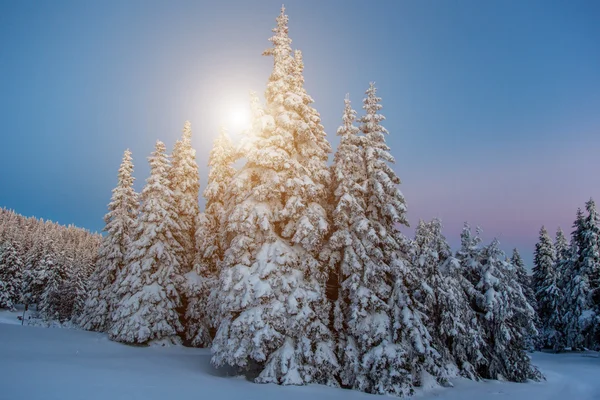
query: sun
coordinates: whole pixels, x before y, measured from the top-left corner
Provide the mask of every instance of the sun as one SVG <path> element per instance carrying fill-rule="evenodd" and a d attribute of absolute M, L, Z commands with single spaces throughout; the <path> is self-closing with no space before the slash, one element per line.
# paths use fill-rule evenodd
<path fill-rule="evenodd" d="M 235 106 L 229 110 L 227 120 L 227 124 L 230 129 L 237 132 L 247 129 L 250 125 L 250 113 L 248 107 L 239 106 Z"/>

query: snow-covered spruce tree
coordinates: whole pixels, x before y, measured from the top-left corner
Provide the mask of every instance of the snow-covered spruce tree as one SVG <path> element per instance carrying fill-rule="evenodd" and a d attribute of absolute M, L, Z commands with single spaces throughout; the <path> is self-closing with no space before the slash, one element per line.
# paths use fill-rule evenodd
<path fill-rule="evenodd" d="M 376 247 L 379 243 L 379 237 L 372 224 L 366 216 L 365 194 L 363 185 L 367 178 L 362 145 L 362 140 L 358 135 L 359 130 L 354 124 L 356 113 L 347 97 L 342 119 L 343 123 L 336 133 L 341 137 L 332 168 L 333 183 L 332 233 L 329 244 L 332 252 L 329 258 L 332 268 L 338 271 L 341 281 L 340 291 L 335 306 L 335 326 L 338 337 L 338 354 L 341 364 L 341 381 L 343 385 L 368 392 L 376 392 L 381 372 L 378 368 L 366 368 L 365 361 L 370 362 L 376 353 L 386 354 L 385 348 L 393 346 L 389 300 L 393 283 L 389 268 L 381 262 L 381 252 L 377 252 Z"/>
<path fill-rule="evenodd" d="M 170 188 L 173 193 L 173 197 L 179 230 L 174 232 L 175 238 L 181 245 L 182 251 L 178 256 L 180 268 L 178 272 L 182 275 L 192 270 L 194 260 L 196 224 L 199 212 L 198 200 L 199 196 L 199 175 L 196 160 L 196 151 L 192 148 L 191 141 L 192 131 L 190 121 L 185 121 L 182 138 L 176 141 L 172 155 L 172 164 L 169 175 Z"/>
<path fill-rule="evenodd" d="M 67 272 L 68 278 L 64 288 L 68 293 L 71 298 L 70 301 L 71 302 L 69 314 L 71 320 L 77 323 L 83 314 L 88 296 L 88 291 L 86 265 L 81 263 L 76 257 L 72 263 L 72 267 Z"/>
<path fill-rule="evenodd" d="M 150 342 L 179 342 L 177 335 L 182 329 L 176 309 L 180 304 L 180 299 L 176 287 L 182 279 L 177 273 L 179 266 L 176 256 L 181 250 L 181 245 L 175 240 L 173 232 L 179 229 L 172 192 L 169 188 L 168 173 L 170 167 L 163 142 L 157 141 L 155 150 L 149 158 L 151 173 L 140 196 L 141 204 L 135 235 L 127 257 L 127 265 L 121 273 L 122 280 L 117 291 L 119 301 L 112 316 L 112 326 L 109 331 L 109 337 L 113 340 L 126 343 L 144 344 Z"/>
<path fill-rule="evenodd" d="M 584 346 L 591 349 L 596 349 L 600 347 L 600 328 L 598 328 L 600 313 L 600 220 L 594 200 L 590 199 L 585 205 L 586 207 L 587 215 L 583 223 L 583 229 L 581 235 L 581 245 L 579 255 L 580 266 L 579 271 L 580 276 L 585 276 L 589 289 L 587 296 L 587 303 L 580 315 L 579 321 L 579 325 L 584 341 Z"/>
<path fill-rule="evenodd" d="M 535 308 L 536 301 L 535 294 L 532 288 L 531 278 L 527 271 L 523 260 L 517 248 L 514 248 L 511 259 L 511 264 L 515 267 L 515 271 L 517 275 L 517 279 L 530 305 Z"/>
<path fill-rule="evenodd" d="M 484 360 L 480 349 L 484 346 L 484 340 L 481 328 L 477 322 L 476 316 L 469 304 L 469 292 L 473 290 L 472 286 L 461 274 L 459 261 L 451 255 L 451 249 L 441 231 L 442 226 L 439 218 L 427 223 L 421 220 L 415 232 L 413 259 L 412 264 L 421 270 L 423 278 L 417 292 L 418 299 L 423 308 L 423 313 L 427 316 L 426 325 L 432 337 L 434 346 L 440 353 L 445 366 L 451 363 L 456 365 L 462 375 L 471 379 L 478 379 L 477 369 Z M 452 370 L 446 372 L 452 375 Z"/>
<path fill-rule="evenodd" d="M 580 326 L 580 318 L 583 312 L 589 308 L 589 280 L 587 274 L 582 273 L 580 256 L 583 245 L 583 232 L 585 229 L 585 218 L 582 210 L 578 208 L 571 235 L 571 246 L 570 257 L 561 269 L 563 276 L 564 287 L 563 290 L 565 301 L 565 310 L 564 319 L 566 338 L 566 346 L 574 350 L 581 349 L 584 347 L 584 338 Z"/>
<path fill-rule="evenodd" d="M 558 227 L 555 238 L 554 245 L 557 265 L 561 260 L 565 260 L 568 256 L 570 248 L 570 244 L 561 228 Z M 555 269 L 560 277 L 560 271 L 555 268 Z"/>
<path fill-rule="evenodd" d="M 475 235 L 473 235 L 472 230 L 469 224 L 465 222 L 460 236 L 461 240 L 461 248 L 457 251 L 456 256 L 462 267 L 463 276 L 469 281 L 475 285 L 478 281 L 478 272 L 480 268 L 481 253 L 482 251 L 480 234 L 481 236 L 481 229 L 477 226 Z"/>
<path fill-rule="evenodd" d="M 565 315 L 568 305 L 566 302 L 565 289 L 569 279 L 572 262 L 572 250 L 560 226 L 556 233 L 554 245 L 556 258 L 555 259 L 554 273 L 556 278 L 555 285 L 550 291 L 552 294 L 551 298 L 557 301 L 553 306 L 553 311 L 550 316 L 548 325 L 551 333 L 547 338 L 548 344 L 554 351 L 559 352 L 564 350 L 566 346 L 566 336 Z"/>
<path fill-rule="evenodd" d="M 33 254 L 28 258 L 27 267 L 24 277 L 23 302 L 27 304 L 37 304 L 39 310 L 41 310 L 42 296 L 48 285 L 48 282 L 51 277 L 51 273 L 57 264 L 57 260 L 59 255 L 56 249 L 57 247 L 52 233 L 42 231 L 37 240 L 39 240 L 39 245 L 36 245 Z"/>
<path fill-rule="evenodd" d="M 220 236 L 223 221 L 227 218 L 225 211 L 226 192 L 235 173 L 234 163 L 237 157 L 237 152 L 224 128 L 222 128 L 218 137 L 214 140 L 212 149 L 209 156 L 209 164 L 210 169 L 208 183 L 203 193 L 206 200 L 205 212 L 199 214 L 196 235 L 196 256 L 194 264 L 194 270 L 186 274 L 186 292 L 189 300 L 186 312 L 187 327 L 186 331 L 187 339 L 195 346 L 208 346 L 211 342 L 210 328 L 212 324 L 211 320 L 214 316 L 210 293 L 216 282 L 218 274 L 218 266 L 224 255 L 224 250 L 221 245 Z"/>
<path fill-rule="evenodd" d="M 504 253 L 500 250 L 498 240 L 494 239 L 491 244 L 483 249 L 480 267 L 477 272 L 478 280 L 476 287 L 481 294 L 478 298 L 477 308 L 480 312 L 479 316 L 487 341 L 483 354 L 487 362 L 480 366 L 481 376 L 490 379 L 504 379 L 517 382 L 523 382 L 529 379 L 536 380 L 542 379 L 540 372 L 530 363 L 530 359 L 525 350 L 527 338 L 535 334 L 536 330 L 533 321 L 535 312 L 526 299 L 517 280 L 517 276 L 512 265 L 504 261 L 505 257 Z"/>
<path fill-rule="evenodd" d="M 510 261 L 514 268 L 518 282 L 521 286 L 522 291 L 531 307 L 535 310 L 537 309 L 535 293 L 534 293 L 531 282 L 531 278 L 526 271 L 525 265 L 520 254 L 515 247 Z M 533 350 L 535 349 L 538 336 L 533 337 L 528 337 L 526 341 L 527 350 Z M 537 313 L 535 313 L 534 318 L 535 318 L 534 323 L 536 327 L 540 326 L 539 318 Z"/>
<path fill-rule="evenodd" d="M 14 245 L 11 240 L 5 240 L 0 247 L 0 308 L 6 308 L 12 311 L 19 301 L 21 296 L 22 281 L 23 263 Z"/>
<path fill-rule="evenodd" d="M 316 258 L 328 229 L 327 215 L 323 207 L 328 181 L 327 154 L 319 145 L 321 139 L 326 143 L 322 125 L 313 119 L 319 115 L 311 112 L 295 85 L 297 68 L 292 57 L 287 25 L 288 19 L 283 9 L 271 40 L 273 47 L 264 53 L 274 57 L 274 67 L 265 92 L 266 105 L 261 124 L 263 128 L 252 141 L 246 152 L 247 163 L 233 177 L 231 188 L 235 205 L 224 227 L 228 239 L 218 286 L 219 326 L 213 344 L 213 363 L 217 366 L 225 364 L 247 368 L 256 367 L 260 372 L 256 382 L 287 384 L 318 382 L 332 385 L 336 383 L 337 362 L 332 334 L 329 328 L 329 306 L 325 297 L 326 266 Z"/>
<path fill-rule="evenodd" d="M 111 315 L 116 305 L 117 300 L 116 295 L 119 285 L 117 278 L 126 265 L 125 258 L 132 239 L 138 208 L 137 195 L 133 188 L 134 179 L 131 152 L 127 149 L 124 153 L 121 165 L 118 171 L 118 185 L 113 189 L 111 201 L 108 205 L 108 212 L 104 217 L 105 225 L 104 230 L 106 234 L 102 240 L 95 269 L 90 279 L 90 292 L 85 304 L 83 312 L 78 322 L 83 329 L 105 332 L 110 328 Z"/>
<path fill-rule="evenodd" d="M 43 318 L 47 320 L 51 320 L 64 321 L 64 313 L 61 307 L 62 288 L 67 278 L 66 269 L 60 262 L 61 255 L 56 253 L 54 245 L 51 251 L 47 251 L 44 257 L 44 271 L 46 278 L 44 288 L 37 305 L 37 308 Z"/>
<path fill-rule="evenodd" d="M 36 233 L 37 240 L 26 254 L 25 261 L 25 269 L 23 275 L 23 286 L 21 302 L 25 304 L 37 304 L 43 291 L 45 284 L 45 270 L 42 262 L 44 243 L 41 236 L 40 238 Z"/>
<path fill-rule="evenodd" d="M 548 337 L 553 334 L 553 329 L 550 325 L 550 320 L 555 309 L 554 307 L 557 301 L 556 296 L 561 295 L 558 290 L 557 277 L 555 271 L 555 251 L 552 241 L 544 227 L 540 229 L 539 241 L 535 247 L 533 272 L 532 279 L 532 284 L 536 297 L 536 302 L 537 312 L 540 322 L 540 328 L 539 345 L 543 347 L 550 347 Z"/>
<path fill-rule="evenodd" d="M 198 272 L 214 274 L 217 272 L 217 265 L 223 257 L 224 250 L 221 246 L 219 238 L 222 222 L 226 218 L 224 201 L 226 197 L 226 191 L 236 171 L 233 165 L 237 158 L 237 152 L 226 131 L 223 127 L 214 142 L 209 157 L 209 164 L 210 169 L 207 187 L 202 194 L 206 200 L 205 210 L 200 219 L 201 225 L 197 232 L 197 255 L 195 263 Z"/>
<path fill-rule="evenodd" d="M 386 118 L 379 112 L 382 107 L 381 99 L 377 96 L 375 86 L 371 84 L 363 101 L 365 113 L 359 120 L 362 133 L 362 140 L 366 177 L 364 184 L 365 215 L 375 233 L 369 253 L 376 266 L 372 271 L 367 270 L 371 290 L 378 295 L 379 301 L 386 301 L 390 311 L 391 332 L 379 346 L 373 348 L 362 360 L 363 368 L 372 371 L 370 380 L 365 383 L 361 389 L 369 392 L 402 395 L 412 394 L 413 386 L 420 386 L 427 372 L 440 380 L 444 377 L 441 366 L 442 358 L 431 345 L 431 337 L 425 325 L 425 318 L 414 292 L 420 281 L 419 270 L 409 267 L 408 241 L 396 228 L 400 225 L 407 225 L 405 200 L 399 188 L 400 180 L 389 164 L 395 162 L 385 141 L 385 135 L 389 133 L 380 123 Z M 384 282 L 388 283 L 392 291 L 388 292 Z"/>

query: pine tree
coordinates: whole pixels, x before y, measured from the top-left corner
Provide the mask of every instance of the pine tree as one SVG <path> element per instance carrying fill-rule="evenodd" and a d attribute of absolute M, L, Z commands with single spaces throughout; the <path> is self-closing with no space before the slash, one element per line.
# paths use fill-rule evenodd
<path fill-rule="evenodd" d="M 175 240 L 173 232 L 179 229 L 172 192 L 169 188 L 168 173 L 170 167 L 163 142 L 157 141 L 155 150 L 149 158 L 151 173 L 141 194 L 141 204 L 135 236 L 127 257 L 127 266 L 121 273 L 122 280 L 117 292 L 120 300 L 113 314 L 109 337 L 113 340 L 126 343 L 171 342 L 178 342 L 177 334 L 183 330 L 176 309 L 180 305 L 180 299 L 176 287 L 181 281 L 181 276 L 177 275 L 179 267 L 176 255 L 181 252 L 181 245 Z"/>
<path fill-rule="evenodd" d="M 212 324 L 211 319 L 214 317 L 210 298 L 211 288 L 215 286 L 218 273 L 218 266 L 224 255 L 224 250 L 221 245 L 220 233 L 227 216 L 225 211 L 226 192 L 235 173 L 233 165 L 237 157 L 237 153 L 224 127 L 214 142 L 209 158 L 209 164 L 210 170 L 208 184 L 203 193 L 206 200 L 205 212 L 199 215 L 196 236 L 196 258 L 194 264 L 194 270 L 186 275 L 187 287 L 187 293 L 189 300 L 186 313 L 187 325 L 187 337 L 194 346 L 208 346 L 211 342 L 210 328 Z"/>
<path fill-rule="evenodd" d="M 512 265 L 506 262 L 504 253 L 500 250 L 498 241 L 494 239 L 491 244 L 483 249 L 480 266 L 476 273 L 478 280 L 476 287 L 481 295 L 477 299 L 477 309 L 481 310 L 480 321 L 486 335 L 487 343 L 483 353 L 487 361 L 480 369 L 483 377 L 490 379 L 505 379 L 517 382 L 523 382 L 529 379 L 538 380 L 543 378 L 536 368 L 530 364 L 530 360 L 524 350 L 527 338 L 535 334 L 536 330 L 533 321 L 535 311 L 530 306 L 517 280 L 517 275 Z"/>
<path fill-rule="evenodd" d="M 321 139 L 326 143 L 322 127 L 302 97 L 295 83 L 297 67 L 292 56 L 286 18 L 283 8 L 272 38 L 273 47 L 264 53 L 274 57 L 274 67 L 265 92 L 266 104 L 265 114 L 261 120 L 262 128 L 246 151 L 247 162 L 232 180 L 231 188 L 235 204 L 224 229 L 227 242 L 219 284 L 219 327 L 213 342 L 213 363 L 218 366 L 225 364 L 244 368 L 259 367 L 258 382 L 288 384 L 315 382 L 334 384 L 337 365 L 332 334 L 329 328 L 329 307 L 325 296 L 326 268 L 317 258 L 328 230 L 327 216 L 322 204 L 326 195 L 328 172 L 326 165 L 327 153 L 323 152 Z"/>
<path fill-rule="evenodd" d="M 196 153 L 191 144 L 191 136 L 192 132 L 190 122 L 186 120 L 183 130 L 182 138 L 176 142 L 172 155 L 172 164 L 169 176 L 170 188 L 173 194 L 173 199 L 178 222 L 180 229 L 174 232 L 175 238 L 180 244 L 182 248 L 182 253 L 177 255 L 180 266 L 179 274 L 184 274 L 192 270 L 194 259 L 195 245 L 196 222 L 199 212 L 198 199 L 199 201 L 199 178 L 198 167 L 195 159 Z"/>
<path fill-rule="evenodd" d="M 462 375 L 472 379 L 478 379 L 477 367 L 484 361 L 481 351 L 484 342 L 482 330 L 476 320 L 475 312 L 470 308 L 468 294 L 473 288 L 460 274 L 460 262 L 452 256 L 450 248 L 441 231 L 442 226 L 439 218 L 427 223 L 421 220 L 415 232 L 413 260 L 412 264 L 421 270 L 423 278 L 417 293 L 423 308 L 422 312 L 427 316 L 426 325 L 433 339 L 434 346 L 441 354 L 442 360 L 446 366 L 451 363 L 455 364 Z M 451 370 L 445 374 L 453 374 Z"/>
<path fill-rule="evenodd" d="M 11 240 L 6 240 L 0 248 L 0 308 L 6 308 L 13 311 L 15 305 L 19 302 L 21 295 L 23 263 L 19 256 L 17 251 Z"/>
<path fill-rule="evenodd" d="M 116 294 L 120 283 L 117 278 L 126 265 L 126 255 L 131 242 L 138 210 L 137 195 L 133 188 L 133 166 L 130 150 L 125 150 L 118 173 L 118 184 L 112 192 L 112 197 L 108 206 L 109 212 L 104 216 L 106 236 L 102 239 L 96 268 L 90 279 L 90 294 L 85 304 L 83 312 L 78 322 L 84 329 L 105 332 L 111 327 L 111 316 L 116 306 Z"/>
<path fill-rule="evenodd" d="M 585 229 L 585 218 L 582 210 L 578 208 L 571 235 L 571 246 L 570 257 L 565 263 L 562 271 L 564 275 L 563 280 L 566 284 L 564 285 L 565 309 L 564 319 L 567 347 L 574 349 L 579 349 L 584 347 L 584 338 L 581 332 L 580 325 L 580 318 L 584 310 L 588 308 L 589 283 L 587 275 L 582 273 L 580 256 L 583 245 L 583 232 Z"/>
<path fill-rule="evenodd" d="M 539 241 L 535 246 L 534 262 L 532 280 L 532 284 L 536 297 L 536 303 L 537 311 L 540 321 L 540 345 L 543 347 L 550 347 L 549 338 L 553 333 L 553 329 L 550 322 L 557 300 L 556 296 L 560 294 L 558 290 L 557 276 L 554 269 L 556 256 L 553 244 L 545 228 L 543 226 L 540 231 Z"/>
<path fill-rule="evenodd" d="M 43 290 L 38 302 L 37 307 L 42 317 L 47 320 L 54 320 L 61 321 L 61 290 L 63 285 L 66 280 L 66 269 L 60 261 L 62 254 L 59 253 L 53 239 L 50 239 L 49 246 L 44 249 L 44 254 L 41 262 L 44 279 L 44 283 Z"/>
<path fill-rule="evenodd" d="M 218 264 L 223 257 L 224 251 L 221 245 L 219 235 L 224 220 L 227 216 L 225 212 L 225 206 L 226 191 L 236 171 L 233 165 L 237 157 L 237 152 L 224 128 L 222 128 L 219 135 L 215 140 L 209 156 L 209 163 L 210 171 L 207 186 L 202 194 L 206 200 L 205 211 L 200 218 L 200 225 L 197 232 L 197 257 L 195 263 L 198 272 L 203 271 L 203 275 L 216 273 Z"/>
<path fill-rule="evenodd" d="M 550 347 L 556 352 L 563 351 L 567 345 L 565 318 L 566 311 L 569 306 L 565 303 L 566 297 L 566 288 L 570 275 L 572 250 L 560 226 L 557 231 L 554 244 L 556 256 L 555 266 L 554 268 L 556 279 L 556 288 L 551 291 L 556 293 L 553 297 L 557 302 L 553 306 L 553 311 L 550 317 L 549 324 L 552 334 L 548 338 Z"/>
<path fill-rule="evenodd" d="M 378 111 L 383 107 L 372 83 L 367 91 L 363 107 L 365 114 L 359 119 L 363 151 L 366 180 L 362 183 L 365 218 L 371 231 L 368 252 L 371 264 L 366 266 L 363 279 L 363 288 L 355 294 L 360 305 L 357 312 L 364 308 L 366 319 L 363 324 L 372 326 L 377 334 L 375 342 L 369 343 L 368 351 L 360 358 L 361 368 L 369 372 L 353 385 L 358 389 L 373 393 L 404 395 L 412 393 L 413 387 L 421 385 L 426 372 L 441 379 L 440 363 L 441 358 L 431 345 L 431 337 L 424 323 L 425 318 L 413 293 L 419 279 L 415 271 L 408 266 L 408 242 L 397 229 L 398 225 L 407 225 L 405 200 L 398 187 L 400 180 L 389 164 L 395 162 L 385 141 L 385 135 L 389 133 L 380 123 L 386 118 Z M 369 289 L 365 294 L 360 292 Z"/>
<path fill-rule="evenodd" d="M 588 216 L 583 220 L 583 229 L 581 235 L 581 244 L 579 256 L 580 265 L 579 270 L 579 274 L 583 282 L 587 283 L 588 287 L 588 292 L 585 296 L 585 305 L 583 305 L 579 320 L 579 325 L 581 333 L 584 339 L 584 345 L 588 348 L 599 348 L 600 330 L 598 327 L 600 312 L 600 304 L 596 304 L 600 299 L 600 228 L 599 224 L 600 220 L 594 200 L 591 199 L 585 204 Z"/>
<path fill-rule="evenodd" d="M 534 310 L 537 309 L 537 304 L 535 294 L 532 288 L 531 278 L 527 273 L 524 263 L 517 249 L 515 247 L 510 261 L 515 270 L 517 281 L 521 287 L 527 301 Z M 535 348 L 535 344 L 537 337 L 528 337 L 526 343 L 527 349 L 532 350 Z M 540 324 L 537 313 L 536 312 L 534 316 L 535 318 L 534 323 L 537 328 Z M 548 329 L 551 330 L 550 326 Z M 549 326 L 553 324 L 549 324 Z"/>
<path fill-rule="evenodd" d="M 339 295 L 335 308 L 335 323 L 339 344 L 339 357 L 342 364 L 341 375 L 342 384 L 359 390 L 375 392 L 380 374 L 379 368 L 371 369 L 365 368 L 364 362 L 373 358 L 374 354 L 391 345 L 391 320 L 389 306 L 392 282 L 390 274 L 381 267 L 371 250 L 380 240 L 371 223 L 366 217 L 363 185 L 366 179 L 366 172 L 361 139 L 358 135 L 359 129 L 353 125 L 357 115 L 347 97 L 342 119 L 344 124 L 336 131 L 341 138 L 332 169 L 333 181 L 333 202 L 332 221 L 333 229 L 330 241 L 332 252 L 329 258 L 333 268 L 337 269 L 342 282 Z"/>
<path fill-rule="evenodd" d="M 554 245 L 557 263 L 562 260 L 568 257 L 570 245 L 564 233 L 560 227 L 558 227 L 556 234 Z"/>
<path fill-rule="evenodd" d="M 591 198 L 586 204 L 587 217 L 578 209 L 571 241 L 572 250 L 570 260 L 565 261 L 565 265 L 561 270 L 566 276 L 562 280 L 567 283 L 564 288 L 565 297 L 567 301 L 564 319 L 567 346 L 573 349 L 594 348 L 598 346 L 598 311 L 595 305 L 595 296 L 597 292 L 598 276 L 600 267 L 599 258 L 599 239 L 598 214 L 594 202 Z"/>
<path fill-rule="evenodd" d="M 42 309 L 41 303 L 43 294 L 47 287 L 49 279 L 51 279 L 51 273 L 57 264 L 57 259 L 58 253 L 56 247 L 55 241 L 51 233 L 42 231 L 38 237 L 39 245 L 35 247 L 27 262 L 27 268 L 24 277 L 23 301 L 27 304 L 38 304 L 38 309 Z"/>

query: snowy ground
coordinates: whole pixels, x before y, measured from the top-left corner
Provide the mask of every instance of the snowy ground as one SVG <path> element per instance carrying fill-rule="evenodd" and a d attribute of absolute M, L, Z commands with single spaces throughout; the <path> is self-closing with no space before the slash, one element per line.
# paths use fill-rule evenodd
<path fill-rule="evenodd" d="M 110 342 L 105 335 L 80 330 L 21 326 L 16 314 L 0 310 L 0 399 L 12 400 L 25 399 L 29 400 L 128 399 L 158 400 L 247 399 L 269 400 L 274 399 L 297 400 L 315 399 L 349 400 L 382 398 L 357 392 L 314 385 L 302 387 L 286 387 L 253 384 L 241 377 L 227 376 L 227 372 L 211 368 L 209 351 L 182 347 L 160 348 L 132 347 Z M 555 355 L 535 353 L 533 359 L 547 377 L 547 382 L 520 384 L 497 382 L 473 382 L 462 379 L 455 380 L 455 388 L 438 388 L 416 394 L 418 400 L 475 400 L 484 399 L 503 400 L 600 400 L 600 359 L 597 353 Z"/>

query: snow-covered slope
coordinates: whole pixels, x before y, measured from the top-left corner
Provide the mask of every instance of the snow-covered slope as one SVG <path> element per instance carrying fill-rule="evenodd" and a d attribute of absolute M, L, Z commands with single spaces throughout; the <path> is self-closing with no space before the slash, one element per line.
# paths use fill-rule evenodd
<path fill-rule="evenodd" d="M 337 400 L 372 399 L 377 397 L 358 392 L 313 385 L 298 387 L 286 387 L 254 384 L 241 377 L 229 376 L 227 370 L 215 370 L 210 364 L 209 350 L 178 347 L 163 348 L 153 347 L 148 348 L 127 346 L 109 341 L 106 335 L 77 330 L 20 326 L 15 313 L 0 312 L 0 400 L 26 400 L 124 399 L 170 399 L 185 400 L 219 399 L 304 400 L 308 398 Z M 417 399 L 470 400 L 488 399 L 533 400 L 600 400 L 600 360 L 597 353 L 556 355 L 535 353 L 533 359 L 547 377 L 547 382 L 521 384 L 498 382 L 474 382 L 461 379 L 454 381 L 455 388 L 438 388 L 417 394 Z"/>

